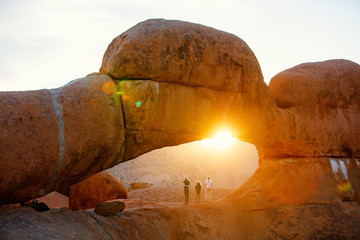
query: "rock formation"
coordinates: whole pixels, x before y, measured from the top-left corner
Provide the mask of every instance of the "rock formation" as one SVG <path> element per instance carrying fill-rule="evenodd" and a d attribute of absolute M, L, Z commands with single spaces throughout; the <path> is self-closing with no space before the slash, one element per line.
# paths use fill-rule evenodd
<path fill-rule="evenodd" d="M 100 71 L 103 75 L 89 76 L 58 89 L 27 92 L 0 93 L 0 103 L 2 128 L 0 134 L 1 157 L 0 162 L 1 204 L 22 200 L 53 190 L 66 191 L 68 186 L 121 161 L 129 160 L 153 149 L 201 139 L 211 131 L 223 125 L 230 127 L 239 139 L 253 143 L 259 151 L 260 161 L 259 168 L 250 179 L 234 192 L 215 202 L 198 206 L 147 203 L 130 200 L 124 202 L 129 205 L 122 214 L 105 219 L 90 212 L 64 213 L 47 213 L 36 219 L 36 229 L 43 229 L 44 234 L 26 226 L 18 234 L 12 231 L 22 220 L 35 219 L 36 213 L 24 209 L 0 208 L 0 235 L 15 238 L 25 233 L 34 238 L 41 238 L 50 232 L 54 238 L 77 238 L 160 239 L 356 239 L 360 236 L 359 189 L 359 119 L 360 65 L 349 61 L 339 60 L 304 64 L 282 72 L 273 78 L 269 87 L 263 82 L 261 71 L 255 56 L 246 44 L 234 35 L 196 24 L 156 19 L 140 23 L 114 39 L 105 53 Z M 75 227 L 82 225 L 83 220 L 97 223 L 90 226 L 91 231 Z M 63 233 L 58 222 L 71 227 L 73 233 Z M 101 88 L 108 81 L 110 85 Z"/>
<path fill-rule="evenodd" d="M 328 156 L 329 157 L 360 157 L 360 137 L 359 133 L 360 111 L 360 96 L 358 92 L 360 88 L 360 69 L 358 64 L 347 60 L 330 60 L 322 62 L 301 64 L 277 74 L 270 82 L 269 86 L 278 107 L 284 110 L 291 115 L 291 121 L 283 124 L 292 126 L 281 144 L 281 148 L 284 153 L 291 156 L 312 157 Z"/>
<path fill-rule="evenodd" d="M 121 157 L 124 138 L 124 131 L 121 107 L 117 95 L 103 93 L 102 86 L 108 82 L 113 82 L 110 77 L 100 74 L 95 74 L 71 82 L 63 87 L 57 89 L 20 92 L 0 92 L 0 117 L 2 125 L 0 129 L 0 204 L 14 203 L 31 199 L 42 196 L 55 190 L 67 194 L 69 185 L 76 183 L 100 171 L 119 163 Z"/>
<path fill-rule="evenodd" d="M 155 19 L 140 23 L 117 37 L 112 41 L 105 53 L 100 72 L 108 75 L 117 81 L 122 93 L 122 100 L 127 134 L 124 160 L 131 159 L 148 151 L 158 148 L 206 138 L 215 129 L 224 126 L 231 128 L 235 135 L 241 139 L 259 145 L 272 143 L 268 134 L 273 122 L 274 115 L 280 113 L 269 90 L 263 79 L 259 64 L 254 54 L 244 41 L 234 35 L 197 24 L 159 19 Z M 281 130 L 275 134 L 282 134 Z"/>
<path fill-rule="evenodd" d="M 70 186 L 69 191 L 69 205 L 72 210 L 80 210 L 93 208 L 100 204 L 104 203 L 107 201 L 115 199 L 127 199 L 127 190 L 125 186 L 109 172 L 105 170 L 90 177 L 83 181 L 76 184 Z"/>

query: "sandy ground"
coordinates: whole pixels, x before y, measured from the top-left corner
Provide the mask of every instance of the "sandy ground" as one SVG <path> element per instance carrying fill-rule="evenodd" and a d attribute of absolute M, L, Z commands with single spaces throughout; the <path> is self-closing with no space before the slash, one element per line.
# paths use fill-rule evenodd
<path fill-rule="evenodd" d="M 153 202 L 184 202 L 184 192 L 183 188 L 164 188 L 150 187 L 152 188 L 139 189 L 132 191 L 128 193 L 128 199 L 136 199 Z M 212 201 L 216 200 L 224 196 L 233 191 L 232 189 L 214 188 L 212 192 Z M 190 193 L 189 195 L 190 199 L 190 203 L 195 203 L 195 189 L 190 189 Z M 202 189 L 200 197 L 200 201 L 203 202 L 205 198 L 205 191 L 206 190 Z"/>

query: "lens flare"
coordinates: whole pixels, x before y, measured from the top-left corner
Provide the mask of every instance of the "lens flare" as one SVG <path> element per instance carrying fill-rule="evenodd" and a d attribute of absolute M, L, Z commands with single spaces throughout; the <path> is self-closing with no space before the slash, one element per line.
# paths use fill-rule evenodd
<path fill-rule="evenodd" d="M 115 83 L 112 81 L 109 81 L 105 82 L 102 86 L 102 90 L 105 94 L 110 95 L 114 94 L 115 93 L 117 89 L 115 88 L 117 88 Z"/>
<path fill-rule="evenodd" d="M 139 101 L 135 103 L 136 107 L 138 108 L 142 105 L 142 101 Z"/>
<path fill-rule="evenodd" d="M 345 182 L 343 183 L 337 184 L 337 188 L 338 192 L 343 193 L 350 192 L 352 189 L 352 184 L 349 182 Z"/>
<path fill-rule="evenodd" d="M 123 101 L 125 101 L 129 99 L 129 95 L 124 94 L 122 95 L 121 96 Z"/>

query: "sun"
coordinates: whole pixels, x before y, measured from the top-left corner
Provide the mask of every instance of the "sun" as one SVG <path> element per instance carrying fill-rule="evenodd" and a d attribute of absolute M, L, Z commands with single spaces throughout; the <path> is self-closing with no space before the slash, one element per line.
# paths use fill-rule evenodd
<path fill-rule="evenodd" d="M 214 138 L 206 139 L 205 139 L 201 141 L 204 146 L 206 147 L 220 149 L 227 149 L 231 147 L 234 142 L 234 138 L 229 131 L 225 130 L 218 131 Z"/>

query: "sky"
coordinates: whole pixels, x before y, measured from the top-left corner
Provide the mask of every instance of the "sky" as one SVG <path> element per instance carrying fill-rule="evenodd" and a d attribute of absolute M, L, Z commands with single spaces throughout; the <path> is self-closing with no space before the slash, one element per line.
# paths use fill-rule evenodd
<path fill-rule="evenodd" d="M 99 71 L 103 55 L 109 43 L 117 36 L 131 27 L 142 21 L 153 18 L 175 19 L 197 23 L 235 34 L 246 42 L 255 54 L 260 64 L 265 82 L 268 83 L 273 76 L 282 71 L 301 63 L 321 61 L 332 59 L 347 59 L 360 64 L 360 0 L 223 0 L 219 1 L 207 0 L 183 0 L 179 1 L 151 0 L 48 0 L 0 0 L 0 91 L 33 90 L 47 88 L 57 88 L 75 79 L 83 77 L 90 73 Z"/>

